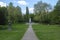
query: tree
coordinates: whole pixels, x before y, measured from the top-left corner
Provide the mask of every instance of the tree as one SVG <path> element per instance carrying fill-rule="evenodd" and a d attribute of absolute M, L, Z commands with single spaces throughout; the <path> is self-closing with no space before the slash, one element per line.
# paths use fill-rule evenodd
<path fill-rule="evenodd" d="M 8 12 L 6 7 L 0 7 L 0 25 L 5 25 L 7 22 L 7 16 Z"/>
<path fill-rule="evenodd" d="M 23 21 L 22 16 L 21 8 L 18 6 L 16 8 L 15 14 L 17 23 L 18 22 L 22 22 Z"/>
<path fill-rule="evenodd" d="M 48 12 L 51 8 L 51 6 L 49 4 L 45 3 L 44 3 L 41 1 L 38 2 L 38 3 L 34 5 L 35 16 L 36 15 L 38 15 L 40 23 L 41 22 L 42 22 L 46 21 L 45 16 L 49 15 L 48 14 Z M 46 16 L 46 18 L 47 18 L 47 17 Z"/>
<path fill-rule="evenodd" d="M 27 6 L 26 9 L 26 22 L 29 22 L 29 10 Z"/>
<path fill-rule="evenodd" d="M 40 16 L 38 15 L 34 15 L 33 20 L 34 22 L 38 22 L 39 24 Z"/>
<path fill-rule="evenodd" d="M 14 8 L 13 3 L 10 2 L 9 6 L 8 7 L 8 20 L 11 20 L 13 24 L 14 23 L 18 23 L 19 21 L 19 23 L 23 21 L 22 16 L 21 8 L 19 6 L 15 7 Z"/>
<path fill-rule="evenodd" d="M 10 3 L 7 9 L 8 9 L 8 20 L 12 21 L 14 24 L 14 7 L 12 2 L 10 2 Z"/>
<path fill-rule="evenodd" d="M 55 7 L 54 8 L 54 9 L 51 14 L 50 16 L 51 20 L 51 23 L 56 24 L 60 24 L 60 0 L 58 0 L 58 1 Z"/>
<path fill-rule="evenodd" d="M 34 22 L 34 15 L 35 17 L 34 13 L 30 13 L 29 16 L 30 17 L 32 22 Z"/>
<path fill-rule="evenodd" d="M 49 9 L 51 9 L 51 5 L 46 3 L 44 3 L 41 1 L 38 2 L 38 3 L 34 5 L 34 9 L 35 13 L 40 13 L 45 11 L 45 12 Z"/>
<path fill-rule="evenodd" d="M 9 24 L 8 29 L 9 31 L 12 30 L 12 23 L 14 23 L 14 12 L 15 6 L 14 8 L 12 1 L 11 3 L 10 1 L 9 6 L 7 6 L 8 12 L 8 26 Z"/>

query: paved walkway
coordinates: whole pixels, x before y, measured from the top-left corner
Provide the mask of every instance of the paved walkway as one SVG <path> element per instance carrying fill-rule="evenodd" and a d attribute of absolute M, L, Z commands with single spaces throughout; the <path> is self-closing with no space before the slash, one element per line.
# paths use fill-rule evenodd
<path fill-rule="evenodd" d="M 32 26 L 33 25 L 29 24 L 29 27 L 24 36 L 22 39 L 23 40 L 38 40 L 38 39 L 35 34 L 32 28 Z"/>

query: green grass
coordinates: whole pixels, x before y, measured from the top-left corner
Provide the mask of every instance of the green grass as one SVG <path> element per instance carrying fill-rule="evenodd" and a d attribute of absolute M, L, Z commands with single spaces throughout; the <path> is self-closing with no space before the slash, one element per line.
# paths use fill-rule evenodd
<path fill-rule="evenodd" d="M 60 26 L 58 25 L 46 25 L 36 24 L 38 25 L 33 25 L 33 28 L 37 36 L 40 40 L 60 40 Z"/>
<path fill-rule="evenodd" d="M 0 30 L 0 40 L 21 40 L 21 39 L 26 31 L 28 27 L 27 25 L 23 24 L 15 24 L 11 26 L 13 27 L 12 31 L 4 30 Z"/>

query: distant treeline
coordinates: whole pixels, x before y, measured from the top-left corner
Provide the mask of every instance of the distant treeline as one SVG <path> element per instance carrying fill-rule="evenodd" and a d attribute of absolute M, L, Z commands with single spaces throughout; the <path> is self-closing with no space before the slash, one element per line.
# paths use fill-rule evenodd
<path fill-rule="evenodd" d="M 29 13 L 29 9 L 30 8 L 26 7 L 26 14 L 23 14 L 21 10 L 21 7 L 18 6 L 16 7 L 13 6 L 12 2 L 10 2 L 9 6 L 5 7 L 0 7 L 0 25 L 4 24 L 2 25 L 4 25 L 8 23 L 8 21 L 12 21 L 12 23 L 22 23 L 29 22 L 29 18 L 31 18 L 33 23 L 34 22 L 45 24 L 60 24 L 60 0 L 58 0 L 57 4 L 54 6 L 54 10 L 51 5 L 43 2 L 41 1 L 40 1 L 36 4 L 34 6 L 34 13 Z M 52 9 L 53 9 L 53 10 L 52 11 Z"/>

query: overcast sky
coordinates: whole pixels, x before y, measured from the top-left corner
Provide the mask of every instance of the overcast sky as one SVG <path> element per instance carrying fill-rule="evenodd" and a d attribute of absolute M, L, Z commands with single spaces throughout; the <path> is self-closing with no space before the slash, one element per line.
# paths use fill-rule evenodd
<path fill-rule="evenodd" d="M 12 2 L 14 6 L 18 6 L 16 5 L 20 6 L 24 14 L 26 10 L 26 6 L 30 7 L 29 8 L 29 12 L 32 13 L 33 13 L 34 5 L 35 4 L 39 1 L 42 1 L 52 5 L 53 7 L 57 2 L 59 0 L 0 0 L 0 4 L 1 6 L 5 6 L 9 4 L 11 2 Z"/>

